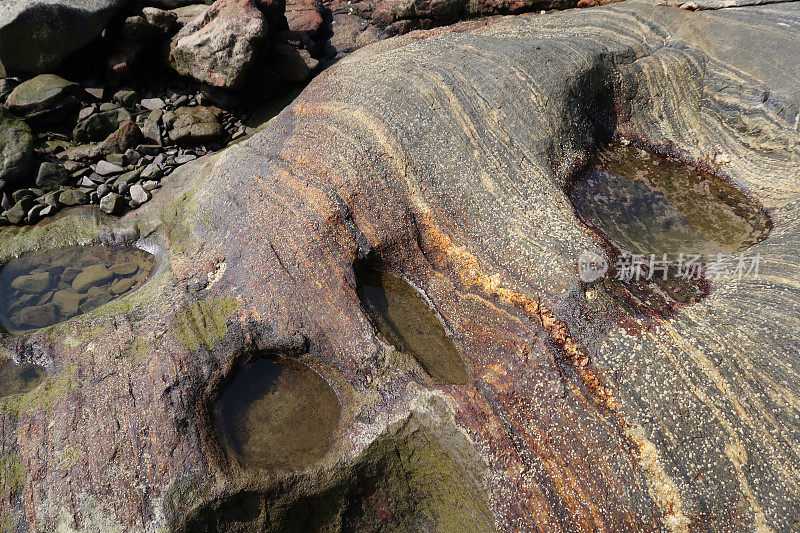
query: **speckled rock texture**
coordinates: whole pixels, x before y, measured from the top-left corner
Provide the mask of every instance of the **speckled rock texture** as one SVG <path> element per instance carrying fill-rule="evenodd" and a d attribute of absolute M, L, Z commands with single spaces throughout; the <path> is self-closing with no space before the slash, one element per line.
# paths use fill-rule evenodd
<path fill-rule="evenodd" d="M 9 73 L 39 74 L 52 71 L 66 57 L 89 43 L 101 33 L 114 15 L 126 4 L 126 0 L 1 0 L 0 5 L 0 59 Z"/>
<path fill-rule="evenodd" d="M 158 255 L 159 265 L 150 282 L 131 295 L 64 323 L 1 342 L 3 355 L 45 365 L 49 377 L 32 392 L 0 401 L 3 525 L 33 531 L 58 529 L 139 531 L 372 530 L 382 524 L 395 530 L 468 531 L 789 531 L 800 521 L 798 414 L 800 185 L 799 64 L 800 36 L 800 3 L 697 12 L 643 4 L 625 3 L 559 14 L 506 17 L 481 26 L 417 32 L 362 48 L 320 75 L 266 129 L 248 141 L 182 167 L 146 206 L 114 223 L 80 210 L 63 213 L 43 226 L 0 229 L 0 261 L 29 248 L 92 240 L 135 241 Z M 764 256 L 759 280 L 712 282 L 708 298 L 667 318 L 613 323 L 585 297 L 575 263 L 582 250 L 606 254 L 597 236 L 578 221 L 565 190 L 599 139 L 613 132 L 641 140 L 717 169 L 762 204 L 775 224 L 769 237 L 749 251 Z M 343 406 L 334 446 L 320 463 L 302 472 L 254 472 L 226 459 L 213 433 L 208 406 L 228 378 L 258 352 L 298 358 L 328 379 Z M 353 266 L 371 250 L 426 294 L 470 369 L 468 385 L 437 386 L 413 360 L 380 342 L 356 295 Z"/>

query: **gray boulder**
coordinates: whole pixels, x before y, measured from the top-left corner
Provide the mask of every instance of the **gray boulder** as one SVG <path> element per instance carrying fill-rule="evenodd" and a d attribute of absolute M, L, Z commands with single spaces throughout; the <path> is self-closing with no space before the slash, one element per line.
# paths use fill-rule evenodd
<path fill-rule="evenodd" d="M 8 110 L 32 123 L 51 123 L 60 121 L 75 110 L 81 105 L 75 96 L 82 90 L 79 85 L 52 74 L 44 74 L 35 77 L 17 86 L 8 96 L 5 104 Z"/>
<path fill-rule="evenodd" d="M 45 162 L 40 165 L 36 181 L 36 185 L 44 190 L 51 191 L 57 189 L 68 182 L 70 177 L 69 172 L 61 165 L 49 162 Z"/>
<path fill-rule="evenodd" d="M 27 178 L 31 169 L 33 153 L 33 138 L 31 130 L 23 121 L 0 108 L 0 179 L 8 184 L 17 184 Z"/>
<path fill-rule="evenodd" d="M 0 5 L 0 59 L 9 73 L 19 73 L 36 74 L 54 70 L 64 58 L 88 44 L 102 32 L 118 10 L 126 4 L 126 0 L 1 0 Z"/>
<path fill-rule="evenodd" d="M 259 8 L 256 0 L 218 0 L 201 15 L 192 20 L 183 27 L 172 40 L 169 61 L 172 68 L 180 74 L 187 75 L 216 87 L 237 88 L 243 85 L 256 58 L 261 44 L 268 32 L 268 24 L 264 15 Z"/>

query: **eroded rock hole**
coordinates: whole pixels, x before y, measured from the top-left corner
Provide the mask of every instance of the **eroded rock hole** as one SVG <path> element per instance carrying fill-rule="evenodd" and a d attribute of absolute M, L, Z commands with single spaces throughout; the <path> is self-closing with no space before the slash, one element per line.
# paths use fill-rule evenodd
<path fill-rule="evenodd" d="M 768 214 L 733 185 L 676 159 L 663 157 L 643 148 L 616 141 L 600 150 L 590 170 L 575 183 L 571 192 L 571 200 L 582 220 L 602 237 L 612 252 L 613 260 L 606 275 L 600 282 L 617 300 L 661 315 L 668 314 L 678 305 L 696 302 L 707 294 L 707 265 L 724 257 L 728 258 L 746 250 L 766 237 L 771 226 Z"/>
<path fill-rule="evenodd" d="M 304 364 L 293 360 L 258 358 L 242 368 L 225 387 L 213 408 L 214 422 L 223 446 L 231 457 L 246 466 L 271 470 L 294 470 L 308 466 L 323 457 L 333 443 L 340 416 L 340 404 L 334 391 L 322 377 Z"/>
<path fill-rule="evenodd" d="M 28 363 L 18 364 L 5 360 L 7 361 L 0 361 L 0 398 L 16 394 L 24 393 L 34 389 L 42 382 L 45 377 L 45 372 L 43 368 L 37 365 Z"/>
<path fill-rule="evenodd" d="M 364 308 L 370 317 L 377 331 L 391 344 L 401 351 L 414 357 L 428 374 L 438 382 L 452 384 L 463 384 L 467 382 L 468 375 L 461 357 L 438 318 L 412 286 L 402 279 L 389 272 L 377 258 L 371 258 L 364 262 L 357 264 L 355 269 L 358 294 Z"/>
<path fill-rule="evenodd" d="M 150 254 L 137 248 L 96 245 L 59 248 L 27 253 L 8 262 L 0 272 L 0 321 L 11 333 L 49 326 L 95 309 L 140 287 L 147 280 L 155 265 L 155 258 Z"/>

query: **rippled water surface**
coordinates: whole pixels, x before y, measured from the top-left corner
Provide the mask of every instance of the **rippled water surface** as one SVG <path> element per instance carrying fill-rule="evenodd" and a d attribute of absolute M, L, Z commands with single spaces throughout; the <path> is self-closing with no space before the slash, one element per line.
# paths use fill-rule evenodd
<path fill-rule="evenodd" d="M 25 254 L 8 262 L 0 272 L 0 320 L 7 330 L 16 332 L 49 326 L 95 309 L 140 287 L 147 279 L 155 265 L 155 259 L 151 254 L 135 248 L 92 245 L 49 249 Z"/>

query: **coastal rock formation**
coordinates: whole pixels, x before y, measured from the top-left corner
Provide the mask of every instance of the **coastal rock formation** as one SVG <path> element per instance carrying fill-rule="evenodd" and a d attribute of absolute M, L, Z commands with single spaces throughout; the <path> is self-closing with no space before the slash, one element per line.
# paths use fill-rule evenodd
<path fill-rule="evenodd" d="M 21 120 L 0 108 L 0 179 L 6 184 L 14 184 L 26 178 L 30 171 L 33 153 L 33 139 L 31 129 Z"/>
<path fill-rule="evenodd" d="M 800 3 L 700 12 L 628 2 L 617 5 L 556 14 L 509 17 L 410 34 L 361 48 L 318 76 L 297 99 L 254 138 L 179 168 L 147 205 L 119 220 L 81 211 L 67 212 L 42 226 L 0 231 L 0 262 L 33 248 L 91 241 L 138 243 L 158 257 L 155 273 L 137 292 L 69 321 L 2 341 L 0 354 L 46 367 L 48 377 L 33 391 L 0 401 L 0 506 L 6 525 L 26 529 L 229 531 L 346 529 L 563 531 L 586 530 L 789 530 L 800 520 L 797 389 L 800 336 L 795 324 L 800 302 L 796 259 L 800 238 L 799 57 L 775 51 L 800 48 Z M 567 189 L 598 144 L 614 135 L 641 140 L 721 173 L 762 205 L 775 224 L 768 237 L 748 251 L 763 255 L 760 279 L 712 282 L 706 299 L 666 316 L 613 315 L 609 294 L 588 298 L 575 266 L 581 252 L 609 256 L 598 236 L 578 220 Z M 297 359 L 323 376 L 338 395 L 342 411 L 332 447 L 321 461 L 301 471 L 250 470 L 227 456 L 215 434 L 210 407 L 235 372 L 262 354 Z M 468 368 L 467 385 L 437 384 L 412 358 L 381 341 L 358 299 L 354 269 L 372 255 L 417 287 L 441 321 Z"/>
<path fill-rule="evenodd" d="M 7 72 L 17 74 L 21 73 L 34 74 L 50 72 L 59 65 L 64 58 L 88 44 L 101 33 L 117 11 L 124 6 L 126 0 L 3 0 L 0 4 L 0 58 Z"/>
<path fill-rule="evenodd" d="M 269 24 L 260 8 L 261 0 L 218 0 L 215 4 L 184 26 L 174 38 L 170 49 L 170 63 L 177 72 L 218 87 L 235 88 L 242 86 L 257 56 L 258 48 L 269 32 Z"/>

